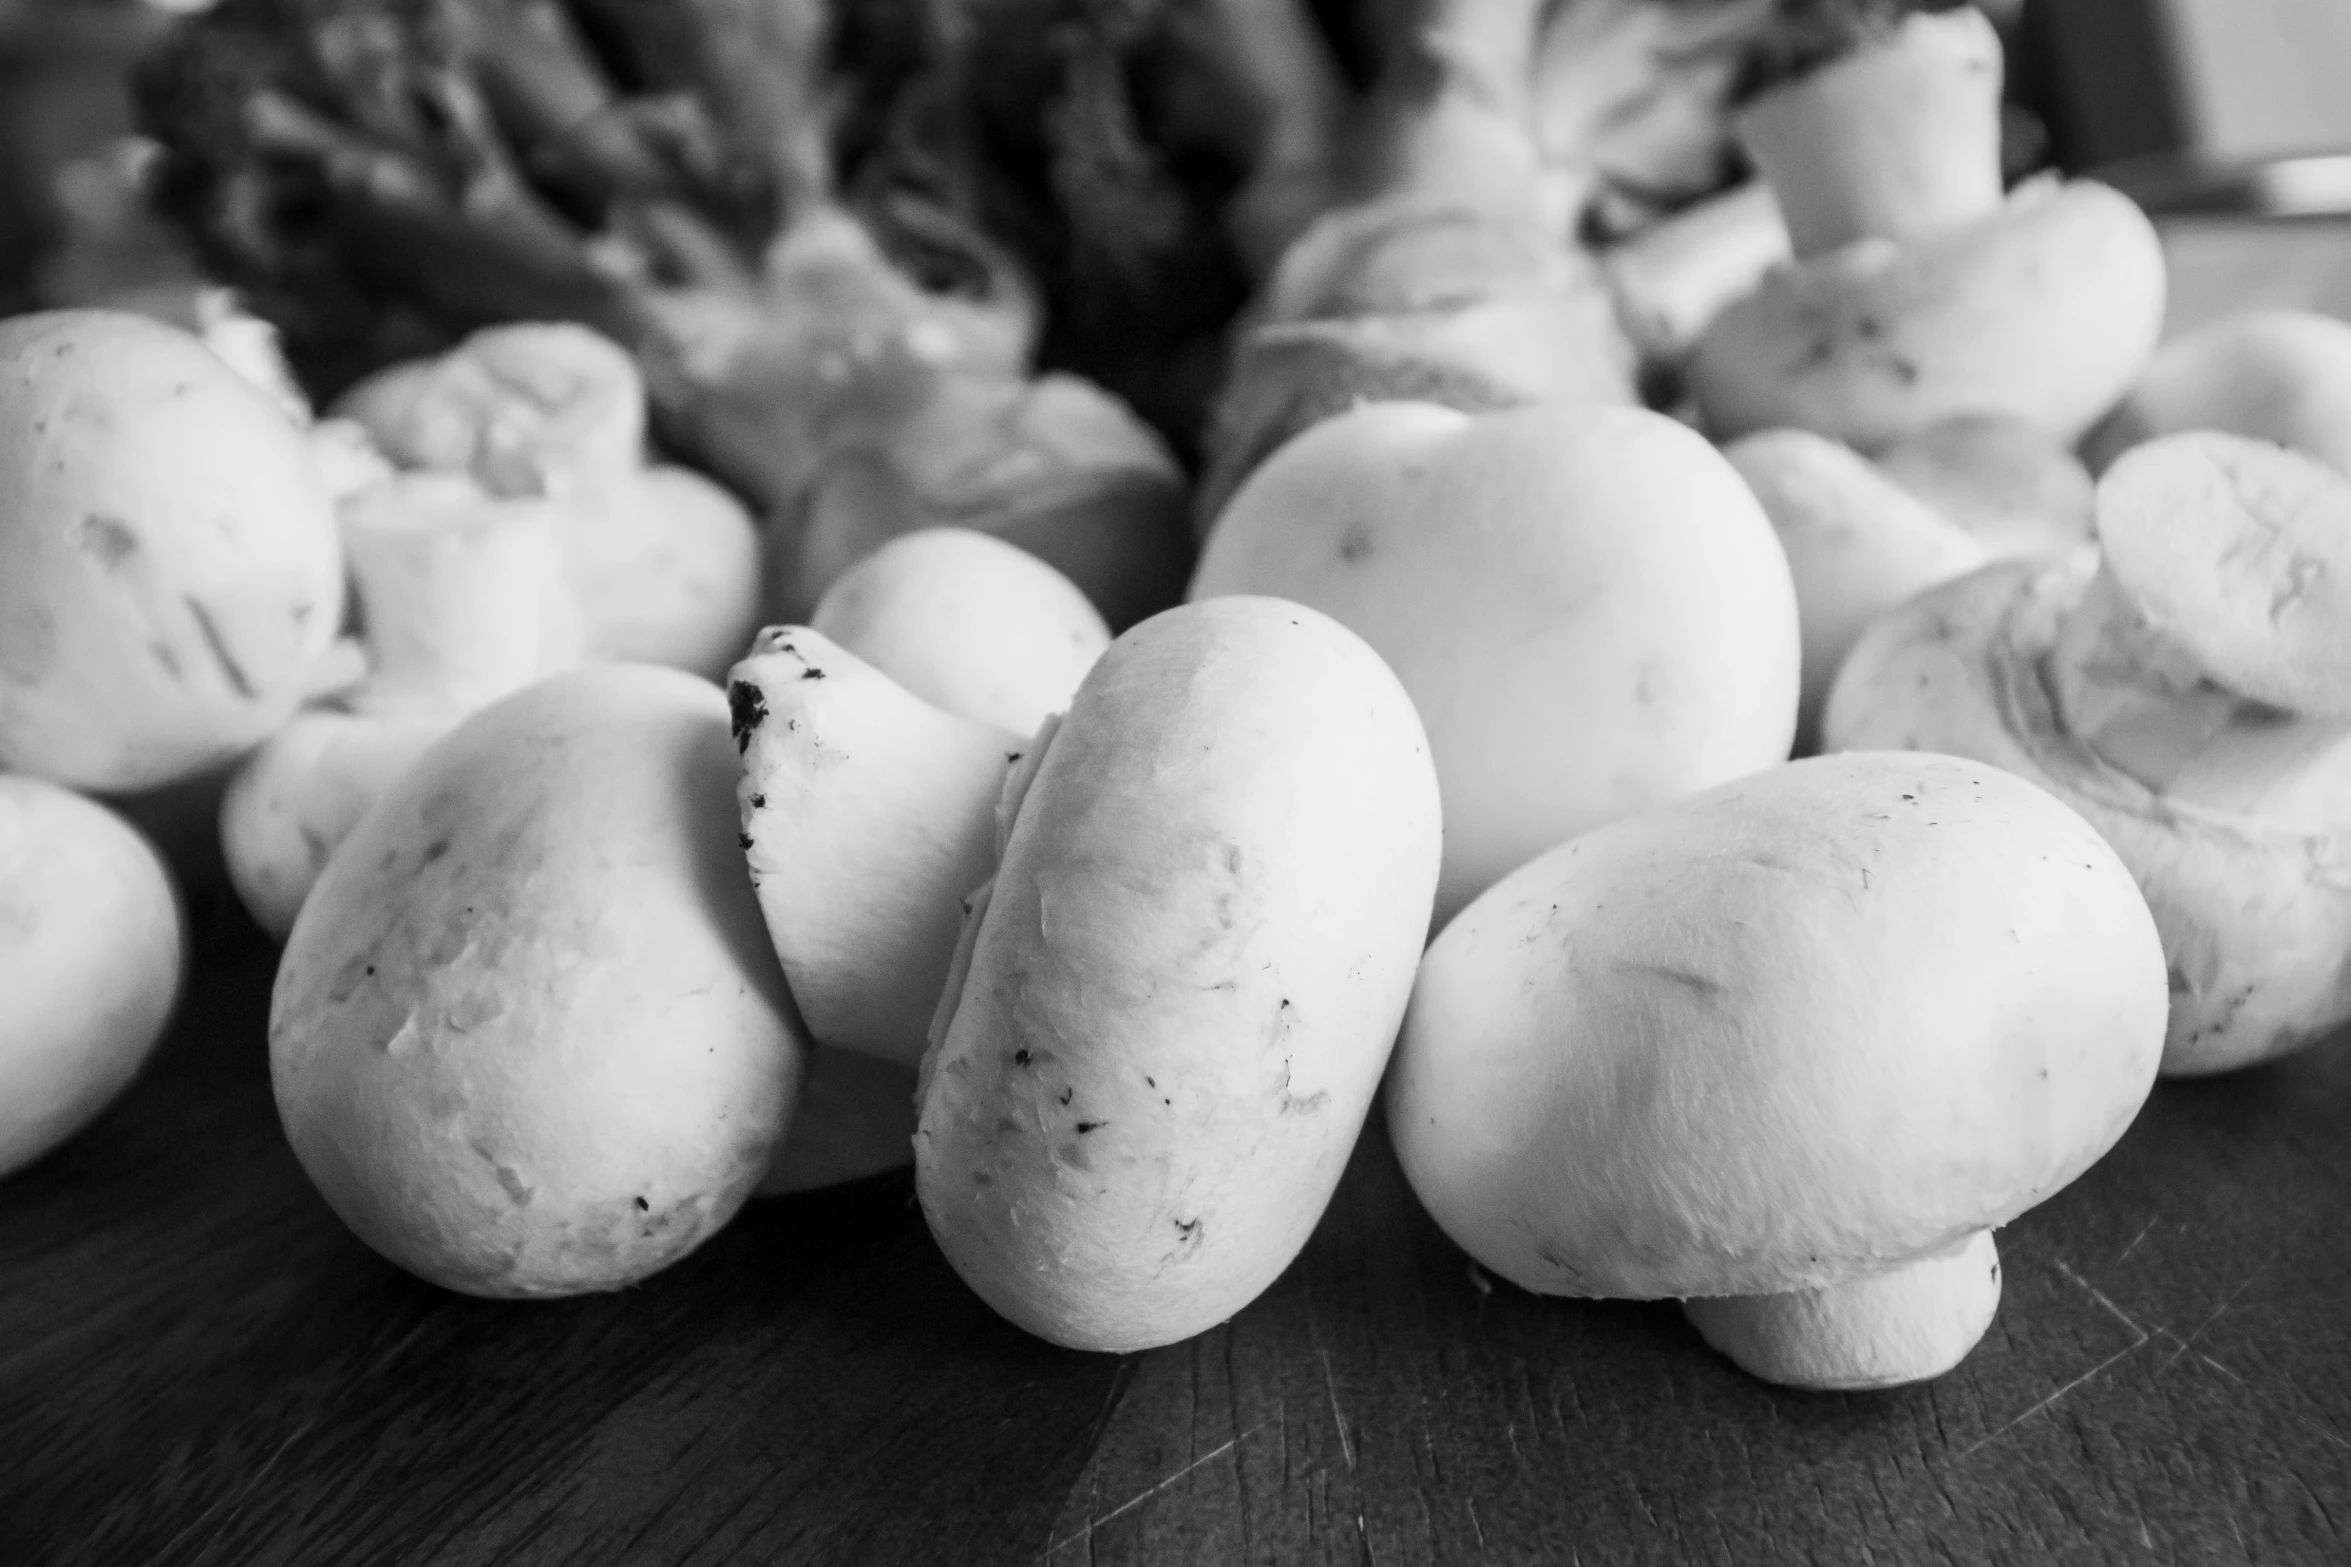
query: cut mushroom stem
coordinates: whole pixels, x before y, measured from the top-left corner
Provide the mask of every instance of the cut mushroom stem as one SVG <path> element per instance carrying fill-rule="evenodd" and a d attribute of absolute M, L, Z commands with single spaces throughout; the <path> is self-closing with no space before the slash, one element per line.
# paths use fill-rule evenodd
<path fill-rule="evenodd" d="M 2103 562 L 2078 605 L 2068 613 L 2050 656 L 2049 686 L 2067 728 L 2105 762 L 2160 794 L 2218 811 L 2298 819 L 2305 806 L 2327 820 L 2329 784 L 2351 733 L 2351 482 L 2317 462 L 2266 442 L 2206 431 L 2150 443 L 2126 455 L 2100 483 L 2096 507 Z"/>
<path fill-rule="evenodd" d="M 1996 31 L 1980 11 L 1969 7 L 1942 13 L 1916 13 L 1815 71 L 1769 89 L 1751 101 L 1736 120 L 1740 139 L 1779 197 L 1796 255 L 1807 258 L 1873 237 L 1899 242 L 1988 216 L 2003 204 L 2000 152 L 2001 46 Z"/>
<path fill-rule="evenodd" d="M 1881 1273 L 1816 1289 L 1776 1294 L 1689 1299 L 1683 1311 L 1708 1344 L 1758 1379 L 1785 1386 L 1824 1391 L 1888 1388 L 1931 1379 L 1953 1368 L 1979 1341 L 1995 1315 L 2001 1294 L 2000 1268 L 1991 1231 L 1981 1229 L 1937 1253 Z"/>
<path fill-rule="evenodd" d="M 578 658 L 582 631 L 566 583 L 551 510 L 533 501 L 496 501 L 461 474 L 419 473 L 400 476 L 345 503 L 342 526 L 345 549 L 362 604 L 372 672 L 348 701 L 378 711 L 407 706 L 470 711 Z"/>
<path fill-rule="evenodd" d="M 1656 223 L 1602 256 L 1627 334 L 1647 357 L 1671 364 L 1684 356 L 1724 307 L 1753 290 L 1766 271 L 1790 257 L 1790 239 L 1770 183 L 1753 179 L 1727 193 L 1704 201 Z"/>

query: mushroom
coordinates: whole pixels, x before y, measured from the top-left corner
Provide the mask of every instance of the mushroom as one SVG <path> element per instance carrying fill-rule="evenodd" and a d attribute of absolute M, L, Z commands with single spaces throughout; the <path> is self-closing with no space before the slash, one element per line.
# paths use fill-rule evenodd
<path fill-rule="evenodd" d="M 138 315 L 60 310 L 0 321 L 0 766 L 96 791 L 142 791 L 193 777 L 230 760 L 275 730 L 297 706 L 339 625 L 343 572 L 330 495 L 303 429 L 192 336 Z"/>
<path fill-rule="evenodd" d="M 2164 313 L 2164 265 L 2157 234 L 2137 206 L 2105 184 L 2034 179 L 2003 198 L 1999 160 L 2000 43 L 1975 8 L 1910 13 L 1891 25 L 1869 25 L 1875 8 L 1858 8 L 1861 23 L 1828 59 L 1797 58 L 1739 113 L 1738 134 L 1776 192 L 1796 258 L 1714 319 L 1686 367 L 1707 426 L 1725 438 L 1776 425 L 1809 428 L 1871 452 L 1945 416 L 1972 413 L 2012 413 L 2072 442 L 2110 409 L 2154 350 Z"/>
<path fill-rule="evenodd" d="M 172 1014 L 184 978 L 185 940 L 178 898 L 156 848 L 112 812 L 59 786 L 23 776 L 0 776 L 0 993 L 8 999 L 0 1014 L 0 1176 L 25 1166 L 78 1133 L 117 1097 L 146 1061 Z"/>
<path fill-rule="evenodd" d="M 1823 730 L 1832 748 L 1909 747 L 1974 756 L 2032 779 L 2081 812 L 2115 847 L 2151 906 L 2170 965 L 2172 1012 L 2162 1068 L 2168 1076 L 2220 1072 L 2295 1050 L 2351 1017 L 2351 704 L 2351 478 L 2278 445 L 2207 431 L 2160 439 L 2129 451 L 2100 480 L 2096 505 L 2101 554 L 1993 566 L 1921 596 L 1879 622 L 1855 646 L 1831 694 Z"/>
<path fill-rule="evenodd" d="M 811 1036 L 825 1046 L 914 1067 L 919 1062 L 955 949 L 963 903 L 993 872 L 997 805 L 1009 768 L 1030 745 L 1021 735 L 933 708 L 808 627 L 774 627 L 760 632 L 748 656 L 731 669 L 727 689 L 737 750 L 740 841 L 767 930 Z"/>
<path fill-rule="evenodd" d="M 2085 456 L 2101 470 L 2133 445 L 2164 435 L 2210 429 L 2265 439 L 2292 447 L 2351 474 L 2351 323 L 2303 310 L 2269 309 L 2234 314 L 2185 333 L 2163 345 L 2127 395 L 2084 444 Z"/>
<path fill-rule="evenodd" d="M 1895 484 L 1866 459 L 1840 443 L 1805 430 L 1779 429 L 1745 435 L 1722 449 L 1761 503 L 1785 551 L 1794 584 L 1801 637 L 1801 685 L 1795 732 L 1798 753 L 1816 750 L 1821 710 L 1839 664 L 1862 631 L 1880 615 L 1925 588 L 1983 565 L 1988 554 L 1979 542 Z"/>
<path fill-rule="evenodd" d="M 410 1272 L 454 1290 L 503 1298 L 621 1288 L 682 1257 L 724 1224 L 763 1176 L 791 1118 L 806 1048 L 735 848 L 734 753 L 721 692 L 689 674 L 647 666 L 598 665 L 542 681 L 469 716 L 405 772 L 330 860 L 295 922 L 280 964 L 268 1029 L 273 1086 L 290 1145 L 321 1194 L 363 1241 Z"/>
<path fill-rule="evenodd" d="M 1022 760 L 1006 787 L 1000 865 L 970 914 L 923 1065 L 916 1161 L 918 1197 L 935 1238 L 965 1282 L 1015 1324 L 1064 1346 L 1122 1352 L 1175 1342 L 1228 1318 L 1264 1290 L 1299 1252 L 1337 1184 L 1383 1070 L 1427 927 L 1441 847 L 1435 774 L 1409 698 L 1371 648 L 1322 613 L 1277 599 L 1227 598 L 1166 611 L 1123 634 L 1088 675 L 1069 711 Z"/>
<path fill-rule="evenodd" d="M 1425 956 L 1391 1070 L 1387 1113 L 1404 1174 L 1439 1225 L 1484 1267 L 1538 1294 L 1682 1301 L 1706 1339 L 1755 1376 L 1804 1388 L 1884 1387 L 1940 1375 L 1968 1352 L 1993 1316 L 1999 1289 L 1990 1231 L 2051 1196 L 2096 1161 L 2126 1129 L 2153 1083 L 2165 1025 L 2164 963 L 2154 924 L 2121 862 L 2090 825 L 2040 789 L 1996 768 L 1943 755 L 1845 754 L 1787 764 L 1592 831 L 1528 863 L 1485 893 L 1440 934 Z"/>
<path fill-rule="evenodd" d="M 570 324 L 517 324 L 483 329 L 440 359 L 393 366 L 357 384 L 336 405 L 337 414 L 360 424 L 401 468 L 469 475 L 499 498 L 542 498 L 555 508 L 572 583 L 583 608 L 588 650 L 596 656 L 671 665 L 715 678 L 739 654 L 757 624 L 763 587 L 759 532 L 742 506 L 712 482 L 684 468 L 646 463 L 646 393 L 635 362 L 617 343 Z"/>
<path fill-rule="evenodd" d="M 901 535 L 850 567 L 826 590 L 809 621 L 812 628 L 935 708 L 1021 735 L 1032 734 L 1049 713 L 1064 710 L 1087 670 L 1111 640 L 1109 630 L 1083 591 L 1044 561 L 991 535 L 964 528 L 934 528 Z"/>
<path fill-rule="evenodd" d="M 257 923 L 281 940 L 330 855 L 372 805 L 436 738 L 466 714 L 582 659 L 579 609 L 566 577 L 555 516 L 545 500 L 495 500 L 461 473 L 411 472 L 366 490 L 343 506 L 343 537 L 361 608 L 369 668 L 360 680 L 297 714 L 239 767 L 221 801 L 220 828 L 230 880 Z"/>
<path fill-rule="evenodd" d="M 2080 460 L 2048 431 L 2011 414 L 1961 414 L 1930 423 L 1877 453 L 1878 471 L 1976 539 L 1994 559 L 2061 551 L 2089 541 L 2093 535 L 2093 479 Z"/>
<path fill-rule="evenodd" d="M 1424 403 L 1372 404 L 1318 425 L 1275 454 L 1236 495 L 1204 551 L 1191 595 L 1273 594 L 1315 607 L 1362 635 L 1399 675 L 1425 722 L 1445 798 L 1445 858 L 1436 911 L 1440 923 L 1488 884 L 1551 845 L 1614 818 L 1785 759 L 1795 722 L 1799 669 L 1797 609 L 1787 561 L 1761 508 L 1731 465 L 1682 424 L 1642 409 L 1564 403 L 1475 416 Z"/>

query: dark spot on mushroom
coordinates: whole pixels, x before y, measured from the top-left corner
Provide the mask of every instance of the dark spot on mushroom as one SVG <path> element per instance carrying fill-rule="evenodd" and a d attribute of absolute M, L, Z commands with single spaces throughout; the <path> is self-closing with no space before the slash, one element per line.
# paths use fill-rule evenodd
<path fill-rule="evenodd" d="M 985 1187 L 993 1184 L 993 1178 L 991 1174 L 985 1171 L 976 1169 L 971 1172 L 972 1183 L 977 1186 Z"/>
<path fill-rule="evenodd" d="M 1156 1089 L 1156 1083 L 1153 1077 L 1146 1075 L 1146 1081 L 1147 1085 Z"/>
<path fill-rule="evenodd" d="M 1109 1123 L 1102 1121 L 1081 1121 L 1076 1124 L 1075 1129 L 1078 1135 L 1086 1135 Z"/>
<path fill-rule="evenodd" d="M 250 700 L 257 694 L 255 688 L 227 645 L 208 608 L 193 596 L 183 595 L 183 602 L 194 620 L 210 654 L 240 698 Z"/>
<path fill-rule="evenodd" d="M 1016 764 L 1021 760 L 1024 753 L 1016 751 L 1006 753 L 1006 760 L 1008 765 Z"/>
<path fill-rule="evenodd" d="M 1058 1102 L 1064 1106 L 1070 1104 L 1074 1096 L 1074 1087 L 1065 1087 L 1059 1097 Z"/>
<path fill-rule="evenodd" d="M 364 971 L 365 975 L 372 977 L 376 974 L 377 970 L 375 965 L 370 964 L 365 966 Z"/>
<path fill-rule="evenodd" d="M 1013 1060 L 1015 1065 L 1024 1067 L 1030 1064 L 1032 1057 L 1031 1051 L 1025 1047 L 1017 1049 L 1014 1053 Z"/>
<path fill-rule="evenodd" d="M 826 678 L 826 673 L 820 669 L 812 666 L 805 669 L 801 677 L 802 681 L 813 680 L 821 680 Z"/>
<path fill-rule="evenodd" d="M 764 793 L 754 793 L 750 798 L 749 802 L 752 808 L 757 809 L 765 808 L 767 801 Z"/>
<path fill-rule="evenodd" d="M 644 1196 L 639 1196 L 634 1199 L 634 1204 L 639 1212 L 648 1212 L 650 1207 L 648 1200 Z"/>
<path fill-rule="evenodd" d="M 1203 1230 L 1203 1222 L 1196 1218 L 1191 1220 L 1173 1220 L 1174 1224 L 1186 1243 L 1196 1245 L 1200 1242 Z"/>
<path fill-rule="evenodd" d="M 769 714 L 761 689 L 748 681 L 738 680 L 729 683 L 728 694 L 731 727 L 740 754 L 746 752 L 751 734 Z"/>
<path fill-rule="evenodd" d="M 1916 363 L 1907 357 L 1897 355 L 1888 357 L 1887 363 L 1890 372 L 1898 382 L 1906 386 L 1916 384 L 1922 375 Z"/>
<path fill-rule="evenodd" d="M 84 517 L 78 532 L 77 544 L 107 571 L 119 570 L 139 550 L 139 539 L 134 530 L 121 519 L 104 513 L 93 512 Z"/>
<path fill-rule="evenodd" d="M 1369 530 L 1359 523 L 1350 527 L 1342 538 L 1338 552 L 1340 560 L 1347 564 L 1356 564 L 1370 557 L 1375 547 Z"/>
<path fill-rule="evenodd" d="M 450 840 L 443 838 L 428 845 L 420 860 L 420 867 L 433 864 L 446 855 L 451 847 Z"/>
<path fill-rule="evenodd" d="M 738 834 L 738 848 L 744 852 L 750 852 L 754 846 L 754 839 L 752 835 L 746 832 Z"/>

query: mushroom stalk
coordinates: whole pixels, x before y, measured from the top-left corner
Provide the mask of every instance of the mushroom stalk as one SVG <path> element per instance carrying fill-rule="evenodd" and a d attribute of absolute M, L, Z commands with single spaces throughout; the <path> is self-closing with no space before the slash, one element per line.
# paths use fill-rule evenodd
<path fill-rule="evenodd" d="M 550 508 L 528 501 L 491 502 L 469 481 L 455 476 L 416 475 L 369 492 L 346 508 L 342 535 L 365 615 L 365 635 L 373 664 L 371 676 L 350 698 L 353 705 L 380 712 L 408 708 L 464 711 L 488 703 L 577 658 L 581 628 L 563 590 L 563 568 Z"/>
<path fill-rule="evenodd" d="M 1941 1252 L 1882 1273 L 1817 1289 L 1776 1294 L 1689 1299 L 1683 1303 L 1684 1314 L 1708 1344 L 1758 1379 L 1785 1386 L 1827 1391 L 1894 1387 L 1930 1379 L 1955 1367 L 1982 1337 L 1996 1313 L 2001 1293 L 2000 1269 L 1991 1231 L 1979 1229 Z"/>
<path fill-rule="evenodd" d="M 1991 215 L 2002 206 L 2004 190 L 1999 159 L 2003 61 L 1998 35 L 1980 11 L 1969 7 L 1945 13 L 1913 13 L 1883 36 L 1865 39 L 1850 54 L 1755 97 L 1737 119 L 1739 137 L 1778 196 L 1797 255 L 1806 259 L 1871 237 L 1900 242 Z"/>
<path fill-rule="evenodd" d="M 1660 221 L 1602 256 L 1626 331 L 1641 352 L 1658 362 L 1674 363 L 1686 354 L 1725 306 L 1753 290 L 1767 271 L 1790 258 L 1790 239 L 1771 184 L 1753 179 L 1726 194 L 1709 199 Z"/>

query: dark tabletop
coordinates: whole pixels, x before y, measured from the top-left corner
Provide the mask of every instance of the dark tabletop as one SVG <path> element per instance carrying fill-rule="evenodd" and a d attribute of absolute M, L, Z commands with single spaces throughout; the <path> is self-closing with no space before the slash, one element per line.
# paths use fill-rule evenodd
<path fill-rule="evenodd" d="M 314 1196 L 277 1128 L 263 1036 L 273 953 L 239 918 L 201 903 L 200 972 L 178 1026 L 134 1091 L 72 1145 L 0 1185 L 0 1562 L 288 1564 L 1346 1562 L 2351 1562 L 2351 1049 L 2333 1048 L 2215 1082 L 2160 1087 L 2121 1147 L 2079 1183 L 2001 1234 L 2007 1297 L 1985 1343 L 1936 1384 L 1879 1395 L 1798 1395 L 1755 1384 L 1705 1349 L 1671 1306 L 1545 1301 L 1479 1275 L 1418 1210 L 1375 1123 L 1311 1246 L 1275 1288 L 1231 1323 L 1180 1346 L 1121 1359 L 1056 1351 L 994 1320 L 939 1259 L 902 1177 L 754 1206 L 698 1255 L 630 1292 L 555 1304 L 490 1304 L 440 1292 L 375 1259 Z"/>

